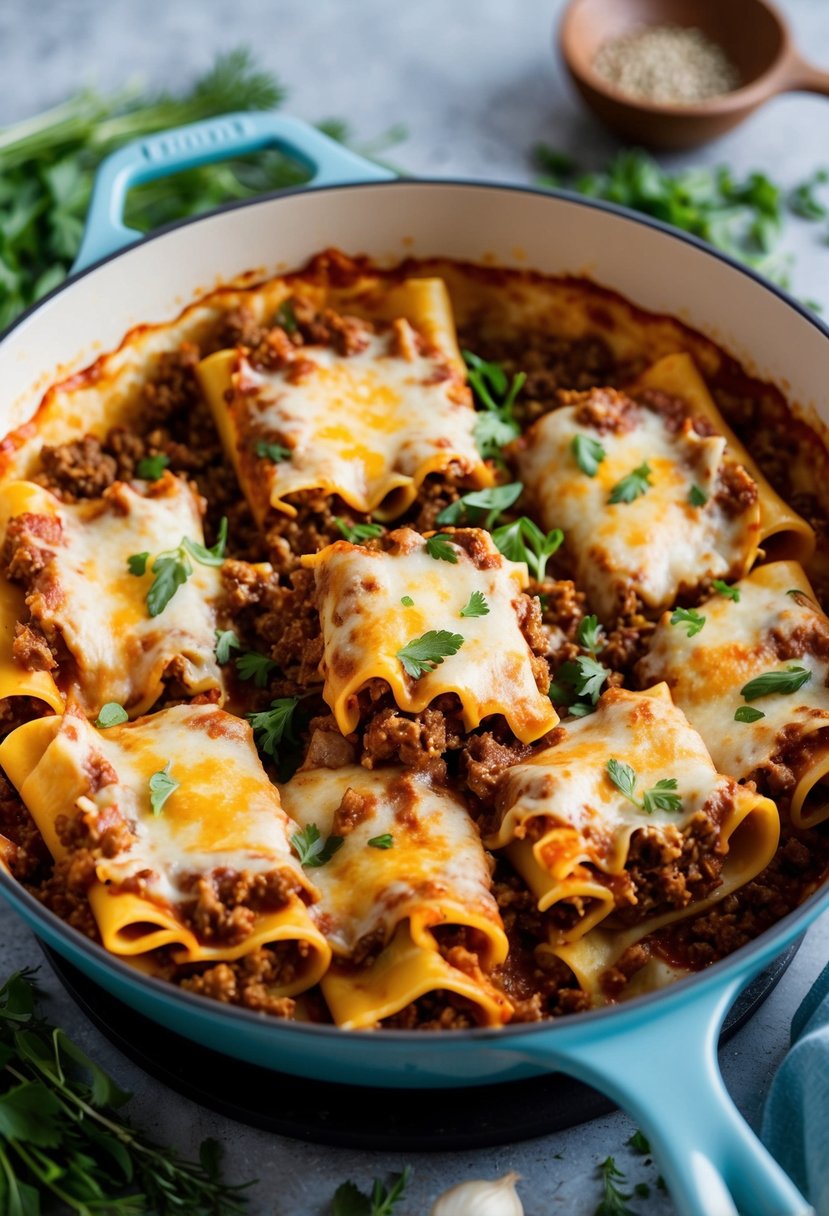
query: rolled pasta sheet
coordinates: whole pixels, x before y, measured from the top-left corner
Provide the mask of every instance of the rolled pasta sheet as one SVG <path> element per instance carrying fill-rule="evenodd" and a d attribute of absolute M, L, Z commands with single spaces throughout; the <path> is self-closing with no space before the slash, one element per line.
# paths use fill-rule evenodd
<path fill-rule="evenodd" d="M 317 892 L 291 852 L 288 836 L 290 825 L 276 791 L 262 768 L 248 724 L 215 707 L 181 705 L 123 725 L 97 730 L 73 707 L 63 716 L 36 720 L 21 726 L 0 745 L 0 764 L 18 790 L 58 866 L 88 868 L 87 895 L 105 947 L 113 953 L 133 958 L 167 946 L 176 964 L 233 961 L 265 945 L 279 948 L 280 969 L 273 995 L 292 995 L 316 984 L 330 960 L 330 949 L 307 911 Z"/>
<path fill-rule="evenodd" d="M 0 488 L 0 516 L 5 522 L 5 572 L 0 598 L 3 652 L 0 656 L 0 693 L 38 696 L 59 713 L 67 694 L 93 718 L 106 701 L 116 701 L 135 717 L 149 709 L 163 692 L 165 680 L 173 675 L 190 695 L 222 688 L 221 675 L 214 656 L 215 602 L 220 590 L 219 570 L 176 553 L 184 538 L 200 546 L 204 541 L 198 499 L 187 483 L 168 474 L 142 491 L 125 483 L 116 483 L 99 499 L 66 504 L 32 482 L 10 482 Z M 154 579 L 153 562 L 165 552 L 190 572 L 159 615 L 151 616 L 146 598 Z M 127 560 L 137 554 L 144 560 L 144 573 L 131 573 Z"/>
<path fill-rule="evenodd" d="M 557 526 L 565 531 L 563 551 L 577 584 L 585 590 L 592 608 L 607 624 L 629 609 L 631 592 L 650 610 L 659 610 L 703 586 L 708 578 L 738 578 L 752 566 L 761 538 L 760 492 L 751 477 L 729 451 L 726 437 L 706 424 L 702 435 L 695 429 L 692 415 L 679 400 L 655 393 L 638 399 L 612 389 L 593 389 L 577 402 L 543 415 L 513 447 L 519 474 L 546 530 Z"/>
<path fill-rule="evenodd" d="M 449 992 L 463 999 L 476 1022 L 496 1026 L 508 1020 L 512 1006 L 490 981 L 489 973 L 506 959 L 508 944 L 491 886 L 490 864 L 475 826 L 459 796 L 435 787 L 412 771 L 396 767 L 371 772 L 357 765 L 336 769 L 311 769 L 299 772 L 281 788 L 283 806 L 304 831 L 315 828 L 331 857 L 312 871 L 321 896 L 313 912 L 336 957 L 322 981 L 322 990 L 336 1024 L 349 1029 L 371 1028 L 430 992 Z M 331 838 L 342 842 L 332 851 Z"/>
<path fill-rule="evenodd" d="M 803 569 L 796 562 L 783 561 L 760 566 L 736 584 L 731 596 L 715 594 L 697 609 L 706 622 L 701 630 L 689 638 L 685 629 L 673 625 L 667 612 L 655 630 L 647 653 L 636 670 L 641 682 L 666 681 L 676 702 L 705 741 L 716 766 L 740 779 L 765 775 L 776 798 L 789 800 L 792 823 L 799 828 L 811 828 L 829 818 L 829 620 L 818 605 Z M 761 696 L 749 684 L 766 676 Z M 751 720 L 737 720 L 737 712 Z"/>
<path fill-rule="evenodd" d="M 637 937 L 657 926 L 696 912 L 748 882 L 769 863 L 779 840 L 779 820 L 775 804 L 717 771 L 701 739 L 662 684 L 642 693 L 613 688 L 602 696 L 593 715 L 563 723 L 553 735 L 554 744 L 504 772 L 497 793 L 498 826 L 484 841 L 489 848 L 503 848 L 547 915 L 551 943 L 569 943 L 585 937 L 597 926 L 632 929 Z"/>
<path fill-rule="evenodd" d="M 474 438 L 475 410 L 456 341 L 450 299 L 441 279 L 422 279 L 375 287 L 338 305 L 357 309 L 357 316 L 335 312 L 320 291 L 299 292 L 295 302 L 285 302 L 283 338 L 260 357 L 244 349 L 220 351 L 203 360 L 198 369 L 199 380 L 254 514 L 261 522 L 270 509 L 295 516 L 291 495 L 313 489 L 340 496 L 351 508 L 390 520 L 401 514 L 414 500 L 425 477 L 455 467 L 476 486 L 490 485 L 493 474 L 480 458 Z M 293 307 L 319 318 L 301 340 Z"/>
<path fill-rule="evenodd" d="M 435 558 L 425 537 L 404 527 L 388 535 L 389 551 L 339 541 L 301 560 L 315 573 L 324 644 L 322 671 L 325 681 L 324 696 L 343 734 L 353 732 L 360 719 L 359 694 L 372 679 L 385 680 L 401 710 L 418 713 L 439 696 L 452 692 L 460 699 L 466 730 L 474 730 L 488 715 L 503 714 L 516 736 L 524 742 L 536 741 L 559 721 L 547 694 L 549 671 L 534 655 L 522 625 L 534 607 L 523 589 L 529 584 L 526 564 L 507 560 L 496 548 L 489 533 L 476 529 L 447 529 L 440 542 L 443 558 Z M 425 640 L 438 634 L 453 639 L 448 650 L 432 651 Z M 483 598 L 479 615 L 462 614 L 474 594 Z"/>

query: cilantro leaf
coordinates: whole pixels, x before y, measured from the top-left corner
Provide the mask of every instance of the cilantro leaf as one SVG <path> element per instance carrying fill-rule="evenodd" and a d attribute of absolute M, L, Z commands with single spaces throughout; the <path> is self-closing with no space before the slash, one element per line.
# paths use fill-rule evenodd
<path fill-rule="evenodd" d="M 172 761 L 168 761 L 163 769 L 152 774 L 149 780 L 150 802 L 153 815 L 158 816 L 161 812 L 165 803 L 174 791 L 180 787 L 180 783 L 170 773 Z"/>
<path fill-rule="evenodd" d="M 393 836 L 389 833 L 385 833 L 372 838 L 368 840 L 368 846 L 378 849 L 385 850 L 392 848 L 394 843 Z"/>
<path fill-rule="evenodd" d="M 416 680 L 427 674 L 443 663 L 444 658 L 456 654 L 464 643 L 464 637 L 444 630 L 428 632 L 406 644 L 396 654 L 408 676 Z"/>
<path fill-rule="evenodd" d="M 646 813 L 652 814 L 654 810 L 660 810 L 670 812 L 680 811 L 682 807 L 682 801 L 680 796 L 674 792 L 677 788 L 677 779 L 671 778 L 658 780 L 656 785 L 644 793 L 643 800 L 643 808 Z"/>
<path fill-rule="evenodd" d="M 595 656 L 604 644 L 604 629 L 599 625 L 598 618 L 594 615 L 588 615 L 583 618 L 578 627 L 577 638 L 579 645 Z"/>
<path fill-rule="evenodd" d="M 292 449 L 274 442 L 258 441 L 255 446 L 255 454 L 261 459 L 267 459 L 274 463 L 278 463 L 289 461 L 292 457 Z"/>
<path fill-rule="evenodd" d="M 764 712 L 748 705 L 739 707 L 735 712 L 734 717 L 735 721 L 749 724 L 758 721 L 766 716 Z"/>
<path fill-rule="evenodd" d="M 741 593 L 739 588 L 728 584 L 722 580 L 715 579 L 711 581 L 713 589 L 719 594 L 735 602 L 740 602 Z"/>
<path fill-rule="evenodd" d="M 465 494 L 442 510 L 436 517 L 436 523 L 442 525 L 455 525 L 465 522 L 491 530 L 500 514 L 515 503 L 523 491 L 523 485 L 520 481 Z"/>
<path fill-rule="evenodd" d="M 502 526 L 492 532 L 492 539 L 499 551 L 509 560 L 526 563 L 532 575 L 538 583 L 544 581 L 548 559 L 559 549 L 564 537 L 563 532 L 559 529 L 554 529 L 545 535 L 537 525 L 525 515 L 513 523 Z"/>
<path fill-rule="evenodd" d="M 791 694 L 795 692 L 812 679 L 812 672 L 800 666 L 790 666 L 784 671 L 774 671 L 762 674 L 754 678 L 741 688 L 740 693 L 746 701 L 752 701 L 773 694 Z"/>
<path fill-rule="evenodd" d="M 467 603 L 460 611 L 460 617 L 479 617 L 487 615 L 491 612 L 485 596 L 481 591 L 474 591 L 471 594 Z"/>
<path fill-rule="evenodd" d="M 140 553 L 132 555 L 127 558 L 127 564 L 129 573 L 136 576 L 144 576 L 150 553 L 146 551 Z"/>
<path fill-rule="evenodd" d="M 156 455 L 142 458 L 138 463 L 136 467 L 136 473 L 138 478 L 154 481 L 160 478 L 165 468 L 169 467 L 170 461 L 168 456 L 164 454 L 158 454 Z"/>
<path fill-rule="evenodd" d="M 290 842 L 296 851 L 302 866 L 308 868 L 320 867 L 326 864 L 344 843 L 344 838 L 340 836 L 330 835 L 324 843 L 316 825 L 312 823 L 290 837 Z"/>
<path fill-rule="evenodd" d="M 452 538 L 446 534 L 438 533 L 425 539 L 425 547 L 428 554 L 436 560 L 442 560 L 454 564 L 458 564 L 458 557 L 451 543 Z"/>
<path fill-rule="evenodd" d="M 557 673 L 557 680 L 573 689 L 577 696 L 585 696 L 590 697 L 592 704 L 596 704 L 601 694 L 601 690 L 610 673 L 609 669 L 605 667 L 592 657 L 588 656 L 580 656 L 575 659 L 565 662 Z"/>
<path fill-rule="evenodd" d="M 652 472 L 648 463 L 644 462 L 614 485 L 611 489 L 608 500 L 608 504 L 630 503 L 647 492 L 651 485 L 650 477 Z"/>
<path fill-rule="evenodd" d="M 269 756 L 277 755 L 277 745 L 285 739 L 292 741 L 293 716 L 300 701 L 299 696 L 273 699 L 268 710 L 245 715 L 254 730 L 258 747 Z"/>
<path fill-rule="evenodd" d="M 248 651 L 237 657 L 235 661 L 235 666 L 239 678 L 246 681 L 253 678 L 256 688 L 264 689 L 267 685 L 270 674 L 277 669 L 277 664 L 267 656 L 257 652 Z"/>
<path fill-rule="evenodd" d="M 119 704 L 115 702 L 107 702 L 102 706 L 94 724 L 98 729 L 107 729 L 111 727 L 125 723 L 129 720 L 129 716 L 125 709 Z"/>
<path fill-rule="evenodd" d="M 384 531 L 382 525 L 374 523 L 358 523 L 350 526 L 342 517 L 334 517 L 334 522 L 344 538 L 351 543 L 355 544 L 368 539 L 374 539 L 382 535 Z"/>
<path fill-rule="evenodd" d="M 231 650 L 237 650 L 241 648 L 241 644 L 235 630 L 217 630 L 215 632 L 216 641 L 214 651 L 217 662 L 221 665 L 225 664 L 229 661 Z"/>
<path fill-rule="evenodd" d="M 580 470 L 591 478 L 595 477 L 600 465 L 606 457 L 606 453 L 602 444 L 597 439 L 579 433 L 574 436 L 570 445 L 572 453 Z"/>
<path fill-rule="evenodd" d="M 673 612 L 670 618 L 670 624 L 675 625 L 682 624 L 687 625 L 687 637 L 689 638 L 701 632 L 707 619 L 695 610 L 678 607 Z"/>
<path fill-rule="evenodd" d="M 698 507 L 702 507 L 706 505 L 708 501 L 708 495 L 698 485 L 693 484 L 689 492 L 689 501 L 692 506 Z"/>

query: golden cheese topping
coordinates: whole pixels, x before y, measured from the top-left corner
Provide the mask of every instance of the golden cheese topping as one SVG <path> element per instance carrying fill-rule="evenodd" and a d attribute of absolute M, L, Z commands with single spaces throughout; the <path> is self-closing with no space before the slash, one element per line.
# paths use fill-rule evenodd
<path fill-rule="evenodd" d="M 631 589 L 651 609 L 671 605 L 682 591 L 695 588 L 708 577 L 733 578 L 745 573 L 756 554 L 759 536 L 759 506 L 756 499 L 742 503 L 718 501 L 724 466 L 728 464 L 725 439 L 719 435 L 699 436 L 687 420 L 676 430 L 660 412 L 632 404 L 619 430 L 598 429 L 584 419 L 578 406 L 560 408 L 540 418 L 517 447 L 518 474 L 535 502 L 545 529 L 563 528 L 564 546 L 579 586 L 585 590 L 592 607 L 605 622 L 615 618 Z M 592 477 L 582 470 L 572 447 L 578 436 L 600 443 L 605 454 Z M 621 483 L 639 473 L 637 484 L 628 483 L 629 501 L 610 501 L 621 493 Z"/>
<path fill-rule="evenodd" d="M 64 505 L 47 490 L 28 482 L 9 483 L 0 494 L 6 518 L 25 513 L 46 516 L 60 524 L 57 543 L 42 540 L 35 531 L 30 542 L 49 555 L 26 600 L 32 620 L 48 638 L 57 634 L 71 657 L 71 669 L 60 677 L 77 701 L 93 718 L 105 702 L 118 702 L 134 717 L 152 706 L 163 691 L 165 675 L 173 668 L 177 679 L 191 695 L 222 686 L 214 654 L 215 616 L 213 604 L 220 590 L 219 570 L 191 560 L 192 573 L 157 617 L 150 617 L 146 598 L 153 581 L 152 562 L 160 552 L 177 548 L 184 537 L 203 545 L 204 540 L 197 498 L 185 482 L 167 473 L 146 496 L 125 483 L 116 483 L 99 499 Z M 146 572 L 139 577 L 129 572 L 128 557 L 147 553 Z"/>
<path fill-rule="evenodd" d="M 487 715 L 502 713 L 518 738 L 527 743 L 541 737 L 559 721 L 546 693 L 539 690 L 533 673 L 532 652 L 519 624 L 528 577 L 526 565 L 503 558 L 486 532 L 472 529 L 449 533 L 442 543 L 454 561 L 432 557 L 425 537 L 409 529 L 400 529 L 389 535 L 395 550 L 385 552 L 340 541 L 302 559 L 303 564 L 314 569 L 324 642 L 322 669 L 325 681 L 324 696 L 344 734 L 352 732 L 359 720 L 358 694 L 371 678 L 386 680 L 400 709 L 417 713 L 443 693 L 455 693 L 461 702 L 466 730 L 474 730 Z M 399 653 L 429 632 L 443 632 L 461 639 L 458 649 L 417 679 L 406 673 Z M 488 611 L 479 616 L 461 615 L 475 593 L 484 597 Z"/>

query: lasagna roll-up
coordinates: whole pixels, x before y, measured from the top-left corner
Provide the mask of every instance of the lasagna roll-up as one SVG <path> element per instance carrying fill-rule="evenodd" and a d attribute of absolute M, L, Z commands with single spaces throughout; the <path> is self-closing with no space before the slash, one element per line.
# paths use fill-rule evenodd
<path fill-rule="evenodd" d="M 449 529 L 436 536 L 425 536 L 403 527 L 387 535 L 385 549 L 337 541 L 317 554 L 302 557 L 303 565 L 315 571 L 317 600 L 322 624 L 324 696 L 343 735 L 355 730 L 361 718 L 361 694 L 372 681 L 384 681 L 400 709 L 418 714 L 439 696 L 452 692 L 460 701 L 466 730 L 474 730 L 487 715 L 502 714 L 520 741 L 529 743 L 543 736 L 559 719 L 547 695 L 549 672 L 545 660 L 533 652 L 530 638 L 538 603 L 523 592 L 528 583 L 527 565 L 505 559 L 496 548 L 489 533 L 478 529 Z"/>
<path fill-rule="evenodd" d="M 509 1018 L 512 1006 L 488 979 L 492 968 L 504 962 L 509 946 L 490 886 L 490 865 L 474 824 L 461 798 L 408 770 L 396 767 L 371 772 L 359 766 L 299 771 L 281 790 L 285 810 L 307 832 L 315 828 L 330 857 L 312 872 L 322 897 L 313 912 L 333 951 L 334 961 L 320 984 L 335 1023 L 347 1029 L 368 1029 L 392 1017 L 407 1026 L 406 1013 L 422 998 L 431 997 L 434 1017 L 446 1024 L 500 1024 Z"/>
<path fill-rule="evenodd" d="M 585 590 L 591 607 L 606 624 L 631 608 L 631 594 L 651 610 L 662 610 L 683 594 L 692 594 L 710 578 L 732 579 L 747 573 L 757 553 L 761 535 L 759 490 L 752 477 L 729 453 L 725 437 L 706 428 L 702 435 L 673 399 L 656 394 L 638 400 L 614 389 L 602 389 L 576 394 L 577 401 L 542 416 L 514 446 L 519 474 L 545 528 L 560 527 L 564 532 L 563 552 L 578 585 Z"/>
<path fill-rule="evenodd" d="M 583 937 L 600 922 L 617 927 L 662 923 L 684 916 L 746 883 L 764 868 L 773 855 L 780 834 L 775 804 L 718 773 L 701 739 L 661 685 L 642 693 L 613 688 L 602 695 L 594 714 L 558 726 L 551 746 L 505 771 L 496 794 L 497 829 L 484 838 L 488 848 L 502 848 L 547 915 L 552 941 L 568 942 Z"/>
<path fill-rule="evenodd" d="M 667 612 L 652 635 L 649 651 L 636 668 L 641 682 L 666 681 L 676 702 L 705 741 L 717 766 L 740 779 L 753 778 L 761 782 L 774 798 L 790 800 L 791 819 L 797 828 L 811 828 L 829 818 L 829 620 L 817 604 L 803 569 L 795 562 L 775 562 L 757 568 L 726 594 L 715 594 L 698 608 L 705 625 L 690 638 L 685 628 L 673 626 Z"/>
<path fill-rule="evenodd" d="M 14 482 L 0 488 L 0 511 L 7 521 L 2 557 L 3 573 L 17 588 L 3 591 L 4 612 L 19 611 L 18 619 L 4 630 L 11 646 L 0 663 L 0 671 L 13 685 L 12 667 L 21 671 L 20 691 L 30 692 L 31 671 L 49 678 L 51 687 L 71 696 L 93 718 L 104 703 L 115 701 L 135 717 L 149 709 L 164 691 L 165 681 L 174 680 L 188 696 L 221 689 L 221 678 L 213 651 L 216 624 L 213 604 L 220 591 L 219 569 L 191 558 L 180 546 L 185 540 L 201 547 L 204 540 L 198 498 L 185 482 L 166 473 L 142 493 L 127 483 L 116 483 L 99 499 L 67 504 L 34 483 Z M 174 592 L 162 610 L 152 617 L 148 594 L 155 580 L 153 561 L 166 553 L 178 572 Z M 40 694 L 55 710 L 62 707 L 54 696 Z M 22 588 L 24 603 L 22 607 L 17 587 Z"/>
<path fill-rule="evenodd" d="M 279 965 L 273 995 L 290 996 L 315 984 L 329 962 L 330 950 L 311 920 L 306 906 L 317 893 L 290 850 L 290 825 L 276 790 L 264 772 L 247 723 L 215 707 L 179 705 L 126 724 L 98 731 L 73 707 L 64 716 L 39 719 L 19 727 L 0 746 L 0 763 L 30 812 L 72 894 L 87 897 L 105 947 L 117 955 L 138 956 L 167 946 L 176 964 L 231 961 L 266 946 L 275 952 Z"/>
<path fill-rule="evenodd" d="M 492 473 L 479 456 L 474 437 L 475 409 L 456 341 L 449 297 L 441 279 L 409 281 L 376 291 L 372 300 L 362 302 L 361 316 L 344 315 L 297 295 L 284 303 L 267 341 L 255 349 L 222 350 L 203 360 L 198 369 L 200 382 L 253 513 L 260 523 L 271 509 L 293 516 L 298 512 L 290 497 L 314 489 L 338 496 L 354 510 L 390 520 L 403 512 L 414 500 L 425 477 L 453 470 L 471 486 L 491 485 Z"/>

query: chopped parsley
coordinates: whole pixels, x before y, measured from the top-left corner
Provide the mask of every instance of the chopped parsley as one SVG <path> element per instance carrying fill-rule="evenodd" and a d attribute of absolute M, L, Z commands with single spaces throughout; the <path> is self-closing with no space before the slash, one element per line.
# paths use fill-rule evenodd
<path fill-rule="evenodd" d="M 358 543 L 365 540 L 375 539 L 383 534 L 384 529 L 380 524 L 372 523 L 358 523 L 350 526 L 342 517 L 334 517 L 334 521 L 338 529 L 344 538 L 351 543 Z"/>
<path fill-rule="evenodd" d="M 394 843 L 393 836 L 389 833 L 385 833 L 369 839 L 367 843 L 371 847 L 378 849 L 385 850 L 392 848 Z"/>
<path fill-rule="evenodd" d="M 682 805 L 681 797 L 675 792 L 677 788 L 677 780 L 673 778 L 662 779 L 644 793 L 641 802 L 636 796 L 637 777 L 634 769 L 627 763 L 612 758 L 607 762 L 606 771 L 609 779 L 624 797 L 639 809 L 650 815 L 656 810 L 671 812 L 681 811 Z"/>
<path fill-rule="evenodd" d="M 462 354 L 468 370 L 468 379 L 474 393 L 479 412 L 474 431 L 476 443 L 483 459 L 501 460 L 501 448 L 520 435 L 520 428 L 513 414 L 514 403 L 527 378 L 524 372 L 516 374 L 510 383 L 502 366 L 498 363 L 485 361 L 471 351 L 463 350 Z"/>
<path fill-rule="evenodd" d="M 132 555 L 127 559 L 127 564 L 129 573 L 136 576 L 144 576 L 150 553 L 146 551 L 140 553 Z"/>
<path fill-rule="evenodd" d="M 401 1174 L 395 1177 L 389 1185 L 385 1186 L 380 1179 L 374 1179 L 370 1195 L 365 1194 L 350 1180 L 341 1184 L 335 1192 L 330 1209 L 330 1216 L 393 1216 L 394 1210 L 401 1199 L 413 1173 L 411 1167 L 407 1166 Z"/>
<path fill-rule="evenodd" d="M 678 607 L 673 612 L 670 618 L 671 625 L 687 625 L 687 637 L 690 638 L 701 632 L 706 622 L 706 618 L 695 610 Z"/>
<path fill-rule="evenodd" d="M 741 593 L 739 588 L 728 584 L 722 580 L 714 579 L 712 582 L 712 586 L 715 591 L 722 596 L 734 602 L 740 602 Z"/>
<path fill-rule="evenodd" d="M 305 828 L 291 836 L 290 841 L 296 852 L 303 867 L 310 868 L 321 867 L 328 862 L 344 843 L 344 837 L 335 835 L 331 835 L 323 842 L 318 827 L 312 823 Z"/>
<path fill-rule="evenodd" d="M 226 664 L 230 658 L 231 650 L 237 650 L 241 649 L 241 644 L 235 630 L 215 630 L 215 636 L 216 640 L 214 650 L 217 662 L 221 665 Z"/>
<path fill-rule="evenodd" d="M 243 653 L 235 659 L 235 666 L 239 678 L 246 681 L 252 678 L 257 688 L 264 689 L 267 685 L 269 676 L 276 670 L 278 665 L 267 656 L 257 652 L 249 651 Z"/>
<path fill-rule="evenodd" d="M 596 476 L 599 466 L 606 457 L 605 449 L 597 439 L 579 433 L 575 435 L 571 441 L 570 448 L 578 466 L 583 473 L 592 478 Z"/>
<path fill-rule="evenodd" d="M 829 213 L 826 206 L 816 197 L 816 189 L 829 181 L 829 171 L 825 168 L 820 168 L 810 177 L 794 188 L 788 196 L 788 206 L 793 213 L 806 220 L 818 221 L 826 218 Z"/>
<path fill-rule="evenodd" d="M 776 671 L 768 672 L 756 677 L 743 686 L 740 693 L 746 701 L 752 701 L 773 694 L 791 694 L 795 692 L 812 679 L 812 672 L 800 666 L 790 666 L 784 671 Z"/>
<path fill-rule="evenodd" d="M 404 595 L 400 601 L 403 606 L 408 607 L 414 607 L 414 601 L 412 597 L 408 595 Z"/>
<path fill-rule="evenodd" d="M 102 706 L 94 725 L 100 729 L 107 729 L 111 727 L 125 723 L 129 720 L 129 716 L 123 707 L 119 704 L 115 702 L 107 702 Z"/>
<path fill-rule="evenodd" d="M 734 720 L 742 723 L 753 723 L 765 717 L 765 713 L 751 706 L 746 705 L 740 707 L 735 711 Z"/>
<path fill-rule="evenodd" d="M 608 504 L 630 503 L 646 493 L 652 484 L 650 480 L 651 472 L 650 466 L 645 461 L 612 487 L 608 500 Z"/>
<path fill-rule="evenodd" d="M 292 450 L 289 448 L 274 442 L 258 441 L 255 446 L 255 454 L 261 459 L 267 459 L 274 463 L 278 463 L 290 460 L 292 456 Z"/>
<path fill-rule="evenodd" d="M 649 1141 L 640 1129 L 636 1129 L 626 1142 L 627 1146 L 631 1148 L 636 1153 L 643 1156 L 647 1156 L 651 1154 L 651 1146 Z"/>
<path fill-rule="evenodd" d="M 460 523 L 468 523 L 491 530 L 501 513 L 514 504 L 523 492 L 523 485 L 520 481 L 465 494 L 442 510 L 436 518 L 436 523 L 443 525 L 456 525 Z"/>
<path fill-rule="evenodd" d="M 174 791 L 179 788 L 180 783 L 170 775 L 171 764 L 169 760 L 163 769 L 152 774 L 149 780 L 150 802 L 153 815 L 158 816 L 161 812 L 165 803 Z"/>
<path fill-rule="evenodd" d="M 228 531 L 227 518 L 222 518 L 217 543 L 209 549 L 199 542 L 183 537 L 179 545 L 174 549 L 158 554 L 152 564 L 151 571 L 155 577 L 147 593 L 146 601 L 150 617 L 158 616 L 166 607 L 180 586 L 184 584 L 192 573 L 191 557 L 200 564 L 208 566 L 219 566 L 223 563 Z M 129 572 L 138 576 L 145 574 L 150 553 L 146 552 L 130 556 L 127 560 Z"/>
<path fill-rule="evenodd" d="M 298 324 L 293 304 L 290 299 L 285 299 L 279 305 L 274 315 L 274 324 L 282 328 L 286 333 L 291 334 L 297 331 Z"/>
<path fill-rule="evenodd" d="M 583 618 L 578 627 L 577 638 L 579 646 L 588 651 L 594 656 L 600 651 L 604 643 L 604 631 L 595 615 L 588 615 Z"/>
<path fill-rule="evenodd" d="M 454 564 L 458 564 L 458 557 L 451 543 L 451 537 L 443 533 L 438 533 L 425 539 L 426 552 L 433 558 Z"/>
<path fill-rule="evenodd" d="M 490 609 L 487 600 L 483 593 L 479 591 L 473 591 L 467 603 L 460 611 L 460 617 L 480 617 L 490 614 Z"/>
<path fill-rule="evenodd" d="M 444 658 L 456 654 L 465 642 L 463 636 L 444 630 L 428 632 L 406 644 L 396 654 L 408 676 L 415 680 L 430 672 L 443 663 Z"/>
<path fill-rule="evenodd" d="M 547 562 L 560 546 L 564 538 L 563 532 L 559 529 L 554 529 L 545 535 L 537 525 L 525 515 L 513 523 L 502 526 L 492 532 L 492 539 L 499 551 L 509 560 L 526 563 L 534 579 L 540 583 L 544 581 Z"/>
<path fill-rule="evenodd" d="M 697 507 L 702 507 L 706 505 L 708 501 L 708 495 L 698 485 L 693 484 L 689 492 L 689 501 L 692 506 Z"/>
<path fill-rule="evenodd" d="M 246 715 L 254 731 L 259 748 L 268 755 L 273 756 L 277 755 L 277 745 L 285 739 L 292 741 L 293 716 L 301 698 L 295 697 L 273 699 L 268 710 Z"/>
<path fill-rule="evenodd" d="M 578 658 L 565 662 L 558 671 L 555 679 L 549 686 L 549 697 L 556 704 L 569 706 L 569 711 L 577 716 L 582 716 L 591 711 L 600 697 L 602 688 L 610 673 L 609 670 L 590 656 L 579 656 Z M 574 704 L 579 697 L 588 698 L 588 702 L 582 705 Z"/>
<path fill-rule="evenodd" d="M 156 455 L 142 458 L 138 463 L 136 467 L 136 473 L 138 478 L 154 481 L 159 479 L 164 471 L 170 464 L 170 460 L 168 456 L 164 454 L 158 454 Z"/>

